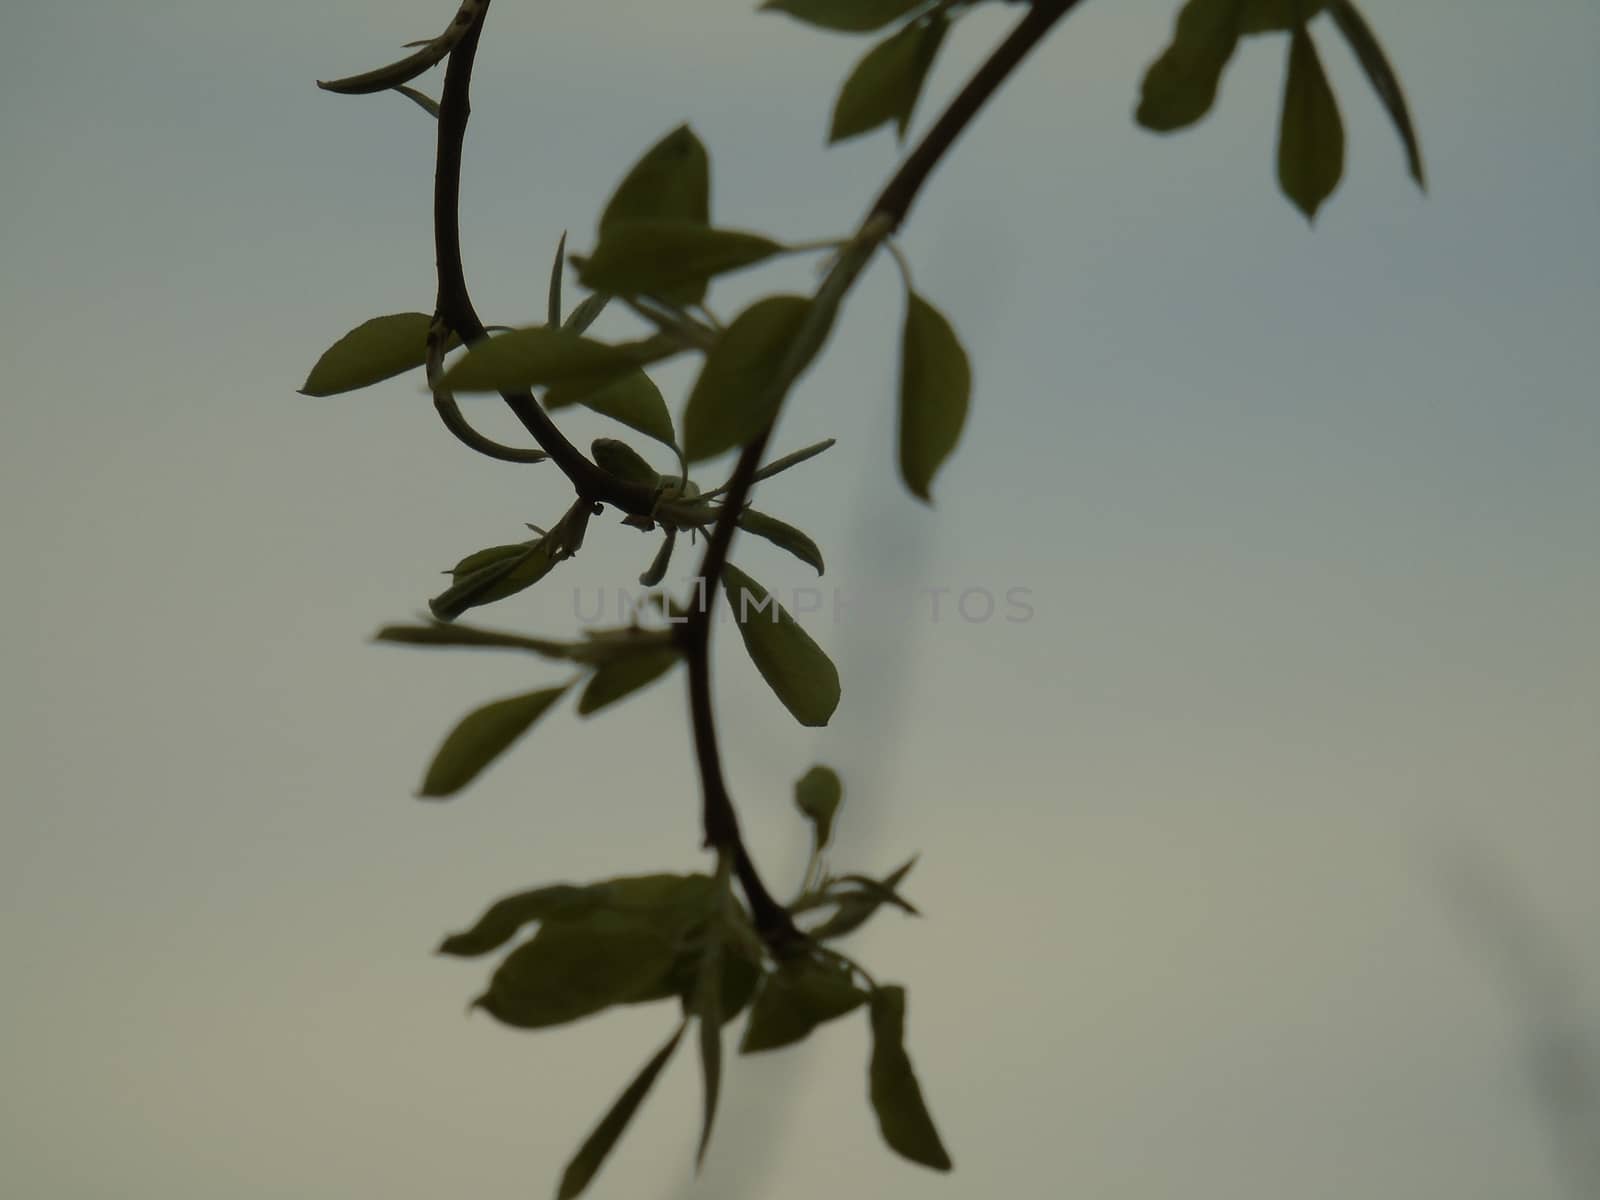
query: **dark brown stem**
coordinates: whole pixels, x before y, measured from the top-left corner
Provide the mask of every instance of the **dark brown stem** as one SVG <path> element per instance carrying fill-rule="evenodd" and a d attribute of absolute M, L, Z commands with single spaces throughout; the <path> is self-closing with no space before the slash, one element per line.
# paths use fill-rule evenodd
<path fill-rule="evenodd" d="M 473 24 L 450 54 L 439 105 L 434 217 L 438 287 L 437 310 L 443 322 L 469 345 L 488 336 L 467 290 L 461 256 L 459 211 L 463 145 L 470 112 L 470 83 L 487 7 L 485 2 Z M 652 488 L 619 479 L 600 469 L 563 435 L 531 392 L 504 392 L 501 397 L 541 447 L 569 479 L 581 497 L 608 503 L 632 515 L 647 516 L 657 500 Z"/>
<path fill-rule="evenodd" d="M 691 716 L 697 759 L 702 779 L 705 845 L 731 850 L 758 929 L 772 945 L 800 937 L 787 912 L 761 885 L 744 847 L 736 813 L 722 772 L 711 693 L 710 634 L 716 599 L 740 512 L 745 507 L 772 432 L 772 422 L 742 451 L 726 490 L 723 507 L 711 534 L 696 584 L 696 602 L 681 633 L 687 661 Z M 866 249 L 854 257 L 846 250 L 819 290 L 818 297 L 832 293 L 822 316 L 799 365 L 781 374 L 790 383 L 825 337 L 840 295 L 848 288 L 883 234 L 902 224 L 922 187 L 962 132 L 1026 56 L 1079 0 L 1036 0 L 1033 6 L 960 91 L 884 188 L 872 206 L 856 243 Z"/>

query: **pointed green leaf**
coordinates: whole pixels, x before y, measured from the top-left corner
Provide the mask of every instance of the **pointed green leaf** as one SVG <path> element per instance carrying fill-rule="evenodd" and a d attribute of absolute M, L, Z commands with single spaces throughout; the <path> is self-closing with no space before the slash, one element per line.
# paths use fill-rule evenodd
<path fill-rule="evenodd" d="M 1405 148 L 1410 173 L 1420 188 L 1427 188 L 1420 147 L 1399 80 L 1371 28 L 1350 0 L 1329 0 L 1327 8 L 1337 26 L 1348 42 L 1393 122 Z"/>
<path fill-rule="evenodd" d="M 642 221 L 617 224 L 604 231 L 594 252 L 586 258 L 575 258 L 583 284 L 595 290 L 620 295 L 644 294 L 670 296 L 687 288 L 702 296 L 709 278 L 753 265 L 784 251 L 782 244 L 761 235 L 682 221 Z"/>
<path fill-rule="evenodd" d="M 729 563 L 724 568 L 728 597 L 749 655 L 766 682 L 797 721 L 806 726 L 825 726 L 832 715 L 840 698 L 839 676 L 830 659 L 785 609 L 761 585 Z"/>
<path fill-rule="evenodd" d="M 958 442 L 967 415 L 971 385 L 969 360 L 952 327 L 940 312 L 914 292 L 909 292 L 902 341 L 899 417 L 899 465 L 906 487 L 919 498 L 931 504 L 930 489 L 933 477 Z"/>
<path fill-rule="evenodd" d="M 842 781 L 833 769 L 819 764 L 811 767 L 794 785 L 796 806 L 814 825 L 816 849 L 820 850 L 826 847 L 830 840 L 833 821 L 843 797 Z"/>
<path fill-rule="evenodd" d="M 671 415 L 661 392 L 644 371 L 634 368 L 621 374 L 596 380 L 582 379 L 551 385 L 544 398 L 545 407 L 553 411 L 576 404 L 613 419 L 675 449 L 676 441 Z"/>
<path fill-rule="evenodd" d="M 552 266 L 548 288 L 547 307 L 547 326 L 562 328 L 562 291 L 565 257 L 566 231 L 562 232 Z"/>
<path fill-rule="evenodd" d="M 496 701 L 476 710 L 463 719 L 447 737 L 435 756 L 427 772 L 419 795 L 432 798 L 450 796 L 461 790 L 534 724 L 565 691 L 567 684 Z"/>
<path fill-rule="evenodd" d="M 353 391 L 423 366 L 426 358 L 426 339 L 433 319 L 424 313 L 399 313 L 374 318 L 348 332 L 320 357 L 301 389 L 302 394 L 321 397 Z"/>
<path fill-rule="evenodd" d="M 1208 112 L 1214 102 L 1221 75 L 1233 53 L 1239 36 L 1239 0 L 1188 0 L 1177 17 L 1172 43 L 1146 70 L 1135 120 L 1146 128 L 1159 132 L 1170 132 L 1196 122 Z"/>
<path fill-rule="evenodd" d="M 520 329 L 476 343 L 439 378 L 440 390 L 454 392 L 492 392 L 522 390 L 532 387 L 584 380 L 598 386 L 601 381 L 634 370 L 637 365 L 627 354 L 614 347 L 560 329 L 540 326 Z"/>
<path fill-rule="evenodd" d="M 419 625 L 392 625 L 383 627 L 373 638 L 378 642 L 433 647 L 503 648 L 529 651 L 553 659 L 571 658 L 570 644 L 502 632 L 444 623 Z"/>
<path fill-rule="evenodd" d="M 721 1038 L 724 1021 L 721 1006 L 723 982 L 721 930 L 717 921 L 712 920 L 702 955 L 696 987 L 694 1006 L 698 1022 L 703 1082 L 703 1123 L 696 1156 L 697 1166 L 703 1163 L 712 1132 L 719 1095 L 722 1056 Z"/>
<path fill-rule="evenodd" d="M 872 917 L 885 901 L 886 893 L 891 895 L 915 864 L 917 859 L 913 857 L 881 881 L 881 890 L 868 891 L 864 889 L 840 896 L 838 906 L 829 918 L 810 930 L 809 934 L 814 940 L 821 941 L 843 936 L 858 929 Z"/>
<path fill-rule="evenodd" d="M 742 511 L 737 519 L 738 526 L 745 531 L 769 541 L 792 554 L 815 569 L 820 576 L 824 573 L 824 564 L 820 550 L 810 537 L 798 529 L 782 521 L 753 509 L 747 508 Z"/>
<path fill-rule="evenodd" d="M 940 1170 L 949 1170 L 953 1166 L 928 1112 L 904 1044 L 906 994 L 902 986 L 883 986 L 873 992 L 869 1003 L 873 1044 L 869 1065 L 869 1095 L 884 1140 L 893 1150 L 911 1161 Z"/>
<path fill-rule="evenodd" d="M 783 1047 L 803 1040 L 818 1026 L 848 1013 L 867 1000 L 867 993 L 855 984 L 848 970 L 833 963 L 804 958 L 787 962 L 766 977 L 755 999 L 740 1047 L 740 1053 L 752 1053 Z"/>
<path fill-rule="evenodd" d="M 586 1189 L 628 1125 L 674 1052 L 686 1027 L 683 1022 L 671 1037 L 645 1065 L 586 1139 L 563 1173 L 556 1200 L 573 1200 Z"/>
<path fill-rule="evenodd" d="M 1304 27 L 1297 28 L 1291 37 L 1278 147 L 1278 176 L 1282 190 L 1310 221 L 1338 184 L 1343 170 L 1344 133 L 1335 97 L 1324 73 L 1312 41 Z"/>
<path fill-rule="evenodd" d="M 909 24 L 874 47 L 855 66 L 842 87 L 835 104 L 828 142 L 836 143 L 893 122 L 903 141 L 923 85 L 949 25 L 942 10 L 937 10 L 927 18 Z"/>
<path fill-rule="evenodd" d="M 471 608 L 484 605 L 517 593 L 535 584 L 553 569 L 556 562 L 552 539 L 547 535 L 529 542 L 510 546 L 490 548 L 466 559 L 457 568 L 453 585 L 429 601 L 430 612 L 440 621 L 449 621 Z"/>
<path fill-rule="evenodd" d="M 602 235 L 617 224 L 636 221 L 678 221 L 705 224 L 709 222 L 710 174 L 707 150 L 688 125 L 682 125 L 669 133 L 645 153 L 619 185 L 604 210 L 599 223 Z"/>
<path fill-rule="evenodd" d="M 438 118 L 440 110 L 438 102 L 418 90 L 406 85 L 399 85 L 394 90 L 411 100 L 436 120 Z"/>
<path fill-rule="evenodd" d="M 514 937 L 523 926 L 565 914 L 570 915 L 593 907 L 595 902 L 590 889 L 566 884 L 556 884 L 518 893 L 495 902 L 469 930 L 446 937 L 439 947 L 437 953 L 465 957 L 478 956 L 499 948 Z"/>
<path fill-rule="evenodd" d="M 635 1002 L 652 994 L 670 970 L 677 952 L 673 934 L 640 915 L 599 909 L 575 918 L 543 922 L 534 937 L 511 952 L 493 974 L 488 992 L 474 1003 L 502 1022 L 519 1028 L 540 1028 L 570 1022 L 619 1004 Z"/>
<path fill-rule="evenodd" d="M 710 349 L 688 400 L 684 418 L 684 449 L 689 462 L 701 461 L 743 444 L 758 436 L 771 421 L 782 398 L 775 389 L 787 347 L 807 318 L 809 301 L 800 296 L 780 295 L 759 300 L 739 315 Z"/>
<path fill-rule="evenodd" d="M 676 648 L 666 648 L 621 658 L 597 668 L 580 697 L 577 708 L 580 715 L 589 715 L 622 699 L 659 678 L 676 665 L 681 654 Z"/>
<path fill-rule="evenodd" d="M 609 303 L 610 297 L 602 293 L 593 293 L 578 304 L 567 318 L 562 328 L 571 333 L 581 334 L 590 327 Z"/>
<path fill-rule="evenodd" d="M 675 543 L 676 532 L 674 528 L 668 527 L 658 549 L 649 566 L 639 577 L 640 585 L 651 589 L 661 583 L 669 567 Z"/>
<path fill-rule="evenodd" d="M 845 32 L 869 32 L 880 28 L 924 5 L 928 0 L 766 0 L 759 6 L 762 11 L 782 12 L 810 25 Z"/>

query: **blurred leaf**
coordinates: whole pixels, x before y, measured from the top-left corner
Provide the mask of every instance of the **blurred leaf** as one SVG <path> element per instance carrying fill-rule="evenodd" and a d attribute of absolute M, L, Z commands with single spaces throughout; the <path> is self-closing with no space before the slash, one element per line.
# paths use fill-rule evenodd
<path fill-rule="evenodd" d="M 1352 49 L 1395 126 L 1405 148 L 1410 173 L 1420 188 L 1427 188 L 1420 147 L 1399 80 L 1376 37 L 1351 0 L 1329 0 L 1327 8 L 1334 21 Z"/>
<path fill-rule="evenodd" d="M 426 354 L 426 339 L 433 319 L 424 313 L 397 313 L 371 319 L 345 334 L 319 358 L 300 391 L 307 396 L 329 396 L 363 388 L 424 365 Z"/>
<path fill-rule="evenodd" d="M 583 283 L 594 290 L 620 295 L 647 294 L 668 297 L 688 291 L 694 301 L 703 296 L 706 283 L 711 277 L 753 265 L 785 250 L 782 244 L 760 235 L 683 221 L 638 221 L 615 225 L 604 231 L 594 252 L 586 258 L 575 258 Z"/>
<path fill-rule="evenodd" d="M 553 411 L 576 404 L 613 419 L 676 450 L 676 440 L 671 415 L 659 389 L 643 370 L 634 368 L 621 374 L 597 380 L 575 380 L 550 386 L 544 398 L 545 407 Z"/>
<path fill-rule="evenodd" d="M 851 873 L 836 877 L 831 884 L 851 883 L 859 890 L 857 894 L 876 901 L 889 904 L 900 909 L 911 916 L 921 916 L 920 911 L 889 885 L 865 875 Z"/>
<path fill-rule="evenodd" d="M 937 10 L 927 18 L 912 22 L 874 47 L 856 64 L 842 87 L 835 104 L 828 142 L 833 143 L 862 134 L 892 121 L 897 127 L 897 137 L 903 140 L 928 73 L 949 25 L 942 10 Z"/>
<path fill-rule="evenodd" d="M 1239 17 L 1240 0 L 1187 0 L 1178 16 L 1171 45 L 1149 67 L 1144 78 L 1135 120 L 1155 132 L 1171 132 L 1196 122 L 1208 112 L 1214 102 L 1221 75 L 1234 50 L 1240 32 Z"/>
<path fill-rule="evenodd" d="M 797 721 L 806 726 L 826 726 L 840 699 L 840 688 L 837 670 L 822 650 L 784 608 L 761 585 L 729 563 L 724 568 L 728 597 L 749 655 L 764 679 Z"/>
<path fill-rule="evenodd" d="M 1284 32 L 1308 21 L 1325 7 L 1325 0 L 1238 0 L 1240 34 L 1251 35 L 1272 32 Z"/>
<path fill-rule="evenodd" d="M 559 329 L 537 326 L 515 330 L 477 343 L 439 378 L 439 390 L 454 392 L 487 392 L 510 391 L 582 380 L 597 386 L 600 382 L 635 369 L 637 365 L 624 351 Z"/>
<path fill-rule="evenodd" d="M 639 915 L 600 908 L 573 919 L 543 922 L 534 937 L 511 952 L 493 975 L 488 993 L 474 1002 L 503 1023 L 520 1028 L 539 1028 L 570 1022 L 610 1007 L 646 998 L 668 974 L 676 954 L 675 937 L 658 922 Z"/>
<path fill-rule="evenodd" d="M 714 918 L 710 923 L 702 953 L 695 992 L 694 1007 L 699 1026 L 699 1038 L 704 1089 L 703 1098 L 703 1123 L 696 1156 L 697 1166 L 703 1162 L 712 1132 L 720 1089 L 721 1061 L 721 1038 L 723 1019 L 721 1005 L 723 980 L 722 963 L 722 941 L 720 923 Z"/>
<path fill-rule="evenodd" d="M 668 569 L 675 544 L 676 532 L 675 528 L 667 527 L 657 552 L 650 565 L 639 577 L 639 583 L 646 588 L 652 588 L 661 583 Z"/>
<path fill-rule="evenodd" d="M 914 292 L 908 292 L 902 343 L 899 418 L 899 452 L 901 475 L 911 493 L 931 504 L 930 487 L 935 474 L 958 442 L 967 416 L 971 385 L 969 359 L 945 316 Z"/>
<path fill-rule="evenodd" d="M 801 1041 L 820 1025 L 850 1012 L 867 1000 L 867 993 L 855 984 L 848 969 L 809 958 L 787 961 L 766 977 L 755 999 L 740 1047 L 740 1053 L 753 1053 L 785 1046 Z"/>
<path fill-rule="evenodd" d="M 502 648 L 530 651 L 548 658 L 565 659 L 571 657 L 569 644 L 519 635 L 444 623 L 419 625 L 392 625 L 383 627 L 373 638 L 378 642 L 434 647 Z"/>
<path fill-rule="evenodd" d="M 809 301 L 800 296 L 780 295 L 759 300 L 739 315 L 710 349 L 688 400 L 684 418 L 684 449 L 689 462 L 701 461 L 748 442 L 760 434 L 770 422 L 782 398 L 775 389 L 787 347 L 807 318 Z"/>
<path fill-rule="evenodd" d="M 796 806 L 813 824 L 815 831 L 815 845 L 818 850 L 823 849 L 830 841 L 834 817 L 843 799 L 843 787 L 838 775 L 833 769 L 822 765 L 813 765 L 796 783 L 794 789 Z"/>
<path fill-rule="evenodd" d="M 659 678 L 677 664 L 681 656 L 676 648 L 666 648 L 621 658 L 598 668 L 581 694 L 578 704 L 578 714 L 587 716 L 622 699 Z"/>
<path fill-rule="evenodd" d="M 763 11 L 782 12 L 813 26 L 847 32 L 867 32 L 878 29 L 924 5 L 928 0 L 766 0 L 758 7 Z"/>
<path fill-rule="evenodd" d="M 703 873 L 683 874 L 658 873 L 645 875 L 616 877 L 595 886 L 602 902 L 611 909 L 638 914 L 665 922 L 675 928 L 682 923 L 702 919 L 709 913 L 715 894 L 715 879 Z"/>
<path fill-rule="evenodd" d="M 648 487 L 654 487 L 660 482 L 661 476 L 638 452 L 624 442 L 610 438 L 598 438 L 591 443 L 591 453 L 597 465 L 610 474 L 626 481 Z"/>
<path fill-rule="evenodd" d="M 688 125 L 680 125 L 647 151 L 618 186 L 600 218 L 599 226 L 602 236 L 615 225 L 636 221 L 678 221 L 708 224 L 710 187 L 709 158 L 705 148 Z"/>
<path fill-rule="evenodd" d="M 1336 102 L 1309 34 L 1300 26 L 1291 37 L 1278 149 L 1278 178 L 1283 191 L 1310 221 L 1338 184 L 1343 170 L 1344 134 Z"/>
<path fill-rule="evenodd" d="M 810 537 L 798 529 L 778 519 L 750 508 L 745 508 L 737 518 L 738 527 L 780 547 L 814 568 L 820 576 L 825 571 L 821 551 Z"/>
<path fill-rule="evenodd" d="M 596 902 L 590 888 L 557 883 L 508 896 L 494 903 L 470 930 L 448 936 L 438 948 L 438 953 L 466 957 L 478 956 L 498 948 L 513 938 L 524 925 L 592 908 Z"/>
<path fill-rule="evenodd" d="M 645 1065 L 590 1134 L 566 1168 L 559 1186 L 557 1200 L 573 1200 L 585 1190 L 637 1111 L 680 1042 L 687 1023 L 680 1023 L 674 1034 Z"/>
<path fill-rule="evenodd" d="M 869 1001 L 873 1044 L 869 1066 L 869 1095 L 884 1140 L 893 1150 L 911 1161 L 940 1170 L 949 1170 L 952 1164 L 928 1112 L 904 1044 L 906 993 L 901 986 L 883 986 L 873 992 Z"/>
<path fill-rule="evenodd" d="M 836 910 L 830 917 L 809 931 L 809 936 L 818 941 L 844 936 L 859 928 L 874 915 L 885 899 L 884 892 L 893 893 L 915 864 L 917 856 L 913 857 L 881 881 L 884 891 L 856 892 L 840 897 Z"/>
<path fill-rule="evenodd" d="M 537 721 L 570 685 L 560 685 L 494 702 L 472 712 L 453 729 L 436 754 L 423 782 L 420 796 L 433 798 L 449 796 L 461 790 Z"/>

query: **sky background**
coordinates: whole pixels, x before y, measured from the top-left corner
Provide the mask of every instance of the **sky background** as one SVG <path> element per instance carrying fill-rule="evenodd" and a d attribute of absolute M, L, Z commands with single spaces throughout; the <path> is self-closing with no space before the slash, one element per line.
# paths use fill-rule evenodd
<path fill-rule="evenodd" d="M 920 850 L 907 890 L 926 919 L 883 916 L 848 947 L 880 977 L 911 986 L 910 1049 L 958 1169 L 938 1178 L 882 1148 L 864 1096 L 865 1021 L 830 1026 L 801 1048 L 732 1063 L 708 1167 L 693 1181 L 698 1071 L 683 1053 L 592 1190 L 595 1197 L 1028 1196 L 1554 1200 L 1578 1194 L 1529 1065 L 1535 1031 L 1560 1026 L 1600 1053 L 1600 637 L 1600 405 L 1595 404 L 1600 10 L 1592 1 L 1368 0 L 1367 11 L 1408 87 L 1432 186 L 1418 195 L 1378 103 L 1332 28 L 1316 29 L 1348 126 L 1347 178 L 1311 231 L 1274 189 L 1281 41 L 1246 42 L 1204 124 L 1168 139 L 1132 126 L 1139 74 L 1167 39 L 1174 0 L 1096 1 L 1067 19 L 940 168 L 902 239 L 920 289 L 953 318 L 975 365 L 971 423 L 929 510 L 908 499 L 891 469 L 899 281 L 878 262 L 781 420 L 780 450 L 837 435 L 825 457 L 761 490 L 762 507 L 803 524 L 829 555 L 824 587 L 872 601 L 809 623 L 842 667 L 845 700 L 828 731 L 798 729 L 724 633 L 714 658 L 728 769 L 758 860 L 783 891 L 799 879 L 807 838 L 787 789 L 816 760 L 846 776 L 837 869 L 882 872 Z M 558 516 L 570 492 L 555 470 L 482 461 L 446 436 L 414 377 L 324 400 L 295 393 L 320 351 L 366 317 L 432 306 L 431 122 L 399 97 L 332 97 L 312 82 L 373 67 L 448 19 L 437 0 L 111 1 L 19 6 L 0 50 L 0 357 L 8 375 L 0 453 L 8 618 L 0 628 L 0 946 L 0 1181 L 8 1195 L 66 1200 L 549 1194 L 568 1155 L 672 1023 L 655 1008 L 607 1014 L 558 1032 L 519 1033 L 463 1012 L 489 967 L 430 955 L 496 897 L 541 882 L 704 866 L 680 676 L 587 723 L 562 708 L 465 794 L 443 806 L 411 798 L 438 739 L 471 706 L 561 678 L 542 662 L 371 646 L 378 625 L 415 616 L 456 558 Z M 799 240 L 847 233 L 897 158 L 887 132 L 824 150 L 833 89 L 866 44 L 716 1 L 501 4 L 481 48 L 463 197 L 467 275 L 486 321 L 536 322 L 557 236 L 583 250 L 609 190 L 643 148 L 686 119 L 712 150 L 717 221 Z M 581 558 L 482 621 L 560 637 L 574 630 L 573 595 L 633 578 L 654 544 L 609 518 L 595 522 Z M 919 129 L 1016 16 L 994 5 L 961 22 L 934 72 Z M 813 281 L 802 261 L 718 285 L 717 311 Z M 740 543 L 739 563 L 780 593 L 818 582 L 774 548 Z M 964 589 L 1001 598 L 991 620 L 964 620 L 950 605 Z M 469 415 L 507 441 L 518 431 L 487 399 Z M 1006 589 L 1027 588 L 1032 619 L 1006 621 Z M 675 403 L 693 374 L 678 364 L 658 376 Z M 582 413 L 569 422 L 581 440 L 616 430 Z M 937 623 L 917 588 L 952 588 Z"/>

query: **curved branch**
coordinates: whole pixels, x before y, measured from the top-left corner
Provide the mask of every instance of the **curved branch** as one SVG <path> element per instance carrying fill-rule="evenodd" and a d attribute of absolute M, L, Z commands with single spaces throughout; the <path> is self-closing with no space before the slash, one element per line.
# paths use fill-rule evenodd
<path fill-rule="evenodd" d="M 855 239 L 842 249 L 816 294 L 806 320 L 791 345 L 774 386 L 780 401 L 826 340 L 841 301 L 880 244 L 903 221 L 928 178 L 962 132 L 1026 56 L 1079 0 L 1035 0 L 1033 6 L 960 91 L 878 196 Z M 773 404 L 774 420 L 742 450 L 727 488 L 722 510 L 711 534 L 696 583 L 697 603 L 682 628 L 696 755 L 702 778 L 704 835 L 707 846 L 731 849 L 757 928 L 775 949 L 793 939 L 803 938 L 784 909 L 744 867 L 748 862 L 736 814 L 722 771 L 712 702 L 709 655 L 712 614 L 740 511 L 746 506 L 781 405 Z"/>
<path fill-rule="evenodd" d="M 434 215 L 438 287 L 437 312 L 446 325 L 469 345 L 488 336 L 467 290 L 461 256 L 459 208 L 463 145 L 470 112 L 470 89 L 472 70 L 490 0 L 482 0 L 473 11 L 473 19 L 450 53 L 440 100 Z M 581 498 L 608 503 L 632 515 L 648 515 L 656 499 L 651 488 L 621 480 L 600 469 L 563 435 L 530 392 L 501 392 L 504 401 L 545 452 L 568 477 Z"/>

